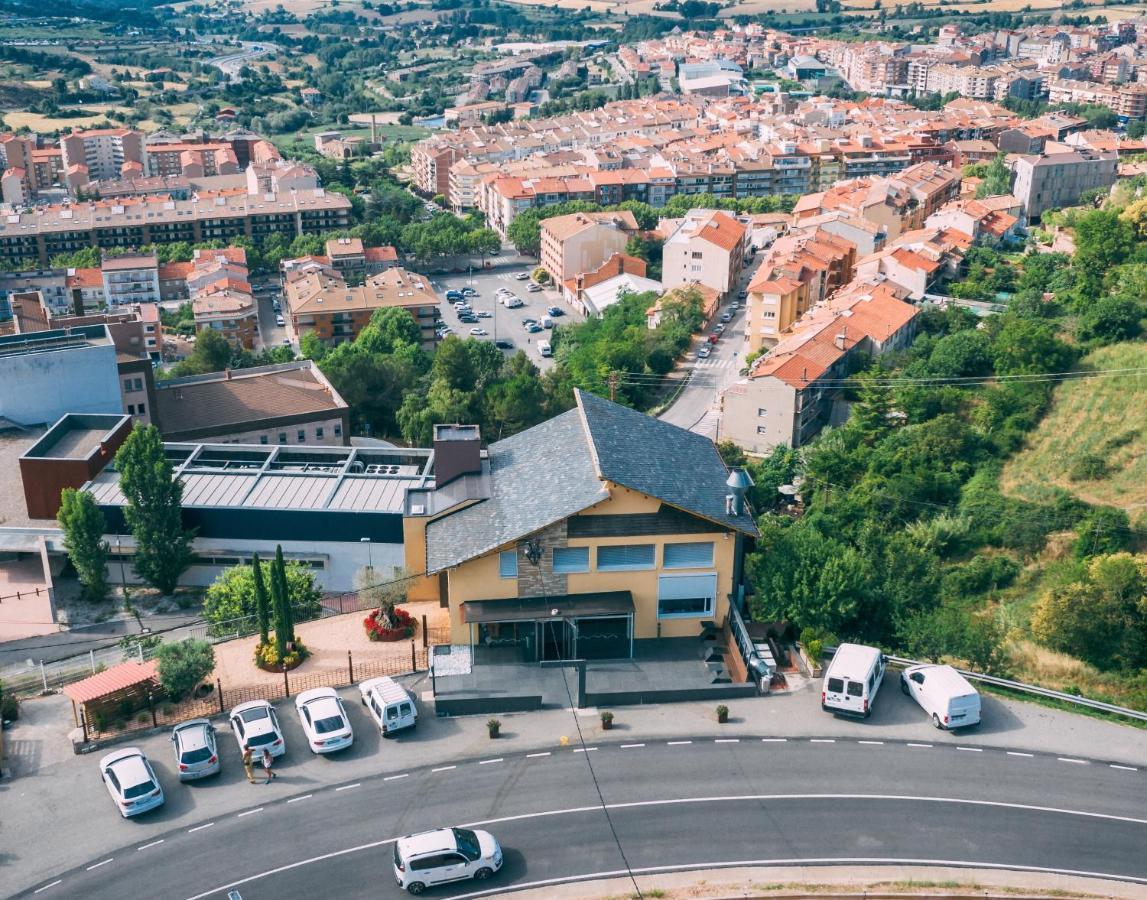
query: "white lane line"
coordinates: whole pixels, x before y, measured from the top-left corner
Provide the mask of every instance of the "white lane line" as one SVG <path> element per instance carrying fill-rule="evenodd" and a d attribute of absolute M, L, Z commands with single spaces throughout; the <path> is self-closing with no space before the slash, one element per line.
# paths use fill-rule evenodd
<path fill-rule="evenodd" d="M 909 743 L 906 745 L 910 748 L 922 748 L 929 749 L 933 748 L 933 744 L 921 743 Z"/>
<path fill-rule="evenodd" d="M 57 880 L 43 886 L 33 891 L 33 894 L 38 894 L 53 887 L 60 885 L 62 883 L 62 879 L 57 879 Z"/>
<path fill-rule="evenodd" d="M 348 790 L 355 789 L 361 786 L 361 783 L 353 783 L 355 784 L 346 785 L 338 787 L 334 790 L 337 792 Z M 384 780 L 391 780 L 397 777 L 407 777 L 404 775 L 402 776 L 391 776 L 387 778 L 384 778 Z"/>
<path fill-rule="evenodd" d="M 980 748 L 968 747 L 961 746 L 957 746 L 956 749 L 960 751 L 982 753 L 984 749 Z"/>
<path fill-rule="evenodd" d="M 309 799 L 314 795 L 308 794 L 299 797 L 291 798 L 286 801 L 288 804 L 297 802 Z"/>
<path fill-rule="evenodd" d="M 198 826 L 188 829 L 188 833 L 193 833 L 213 826 L 215 822 L 211 822 L 203 825 Z"/>
<path fill-rule="evenodd" d="M 773 742 L 782 743 L 787 742 L 788 738 L 762 738 L 760 742 Z"/>
<path fill-rule="evenodd" d="M 552 754 L 549 750 L 544 752 L 539 752 L 526 754 L 526 758 L 535 758 L 548 757 Z"/>
<path fill-rule="evenodd" d="M 822 743 L 833 744 L 836 742 L 835 739 L 810 739 L 810 743 Z"/>
<path fill-rule="evenodd" d="M 448 765 L 450 766 L 445 766 L 434 768 L 431 771 L 435 773 L 452 770 L 458 767 L 455 765 Z"/>
<path fill-rule="evenodd" d="M 886 800 L 1016 809 L 1146 825 L 1147 820 L 1110 814 L 997 801 L 887 794 L 764 794 L 720 797 L 705 797 L 639 801 L 605 805 L 605 809 L 612 809 L 716 803 L 773 801 L 786 803 L 808 800 Z M 993 868 L 1014 871 L 1040 871 L 1053 874 L 1068 874 L 1121 880 L 1147 884 L 1147 878 L 1067 870 L 1057 870 L 964 861 L 867 858 L 820 858 L 812 859 L 748 861 L 690 864 L 682 868 L 714 868 L 728 866 L 763 865 L 840 864 L 847 863 L 952 865 L 957 864 L 977 868 Z M 397 838 L 388 838 L 308 858 L 246 877 L 193 896 L 186 900 L 198 900 L 294 869 L 359 852 L 393 844 Z M 530 819 L 541 819 L 581 813 L 599 813 L 604 807 L 600 804 L 508 816 L 466 823 L 462 827 L 480 827 Z M 582 878 L 597 878 L 628 874 L 626 869 L 611 873 L 597 873 Z M 504 892 L 504 888 L 498 888 L 486 893 Z M 669 866 L 660 868 L 666 872 L 675 868 Z M 530 885 L 514 885 L 518 889 Z"/>
<path fill-rule="evenodd" d="M 883 746 L 885 741 L 862 740 L 858 740 L 857 743 L 863 745 Z"/>
<path fill-rule="evenodd" d="M 484 760 L 479 761 L 479 765 L 483 765 L 499 763 L 504 762 L 503 758 L 494 758 L 490 759 Z"/>
<path fill-rule="evenodd" d="M 160 839 L 148 843 L 137 848 L 137 850 L 145 850 L 163 843 L 165 842 L 165 839 Z"/>
<path fill-rule="evenodd" d="M 646 745 L 643 743 L 631 743 L 620 745 L 620 749 L 625 749 L 644 748 Z"/>
<path fill-rule="evenodd" d="M 575 753 L 582 753 L 595 751 L 599 748 L 596 747 L 589 747 L 585 748 L 576 748 L 572 751 Z"/>
<path fill-rule="evenodd" d="M 731 743 L 739 743 L 739 739 L 733 738 L 728 738 L 724 739 L 715 739 L 714 743 L 718 744 Z"/>
<path fill-rule="evenodd" d="M 108 858 L 100 862 L 86 867 L 86 870 L 89 871 L 96 869 L 112 862 L 115 858 Z"/>
<path fill-rule="evenodd" d="M 680 741 L 668 741 L 666 746 L 673 746 L 688 745 L 692 744 L 692 740 L 682 740 Z"/>
<path fill-rule="evenodd" d="M 1126 771 L 1137 772 L 1138 768 L 1130 766 L 1121 765 L 1115 764 L 1109 764 L 1109 767 L 1114 769 Z"/>
<path fill-rule="evenodd" d="M 409 772 L 400 774 L 384 777 L 383 781 L 391 781 L 404 779 L 409 777 Z M 351 787 L 354 787 L 360 786 L 356 784 Z"/>
<path fill-rule="evenodd" d="M 1025 752 L 1011 751 L 1006 751 L 1008 756 L 1028 758 L 1034 757 L 1034 754 Z"/>
<path fill-rule="evenodd" d="M 1072 758 L 1061 757 L 1057 757 L 1057 760 L 1061 762 L 1076 764 L 1085 765 L 1089 764 L 1087 760 L 1078 759 Z"/>
<path fill-rule="evenodd" d="M 264 808 L 261 807 L 239 813 L 236 817 L 243 817 L 262 812 Z"/>

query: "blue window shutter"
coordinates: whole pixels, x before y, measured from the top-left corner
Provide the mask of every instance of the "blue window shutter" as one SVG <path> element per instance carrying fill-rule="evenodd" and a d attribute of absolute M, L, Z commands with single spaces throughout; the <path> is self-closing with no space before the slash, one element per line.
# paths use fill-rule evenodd
<path fill-rule="evenodd" d="M 714 542 L 690 542 L 668 544 L 664 546 L 663 568 L 703 568 L 712 566 L 714 557 Z"/>
<path fill-rule="evenodd" d="M 508 551 L 504 551 L 499 554 L 499 575 L 503 578 L 516 578 L 518 574 L 518 570 L 517 553 L 515 549 Z"/>

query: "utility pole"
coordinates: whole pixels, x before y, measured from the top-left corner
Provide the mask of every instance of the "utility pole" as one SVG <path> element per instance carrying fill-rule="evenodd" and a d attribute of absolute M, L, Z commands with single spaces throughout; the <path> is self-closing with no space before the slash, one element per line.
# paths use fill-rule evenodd
<path fill-rule="evenodd" d="M 611 402 L 616 402 L 616 393 L 619 380 L 619 373 L 615 370 L 610 372 L 608 379 L 610 394 L 610 398 Z"/>

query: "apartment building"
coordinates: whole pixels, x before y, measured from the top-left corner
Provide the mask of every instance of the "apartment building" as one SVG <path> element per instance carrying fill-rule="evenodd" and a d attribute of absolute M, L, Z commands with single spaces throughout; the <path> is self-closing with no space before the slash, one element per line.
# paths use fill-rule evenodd
<path fill-rule="evenodd" d="M 350 283 L 361 283 L 365 277 L 367 268 L 366 255 L 362 240 L 357 238 L 342 237 L 328 240 L 325 246 L 325 254 L 333 268 L 341 274 Z"/>
<path fill-rule="evenodd" d="M 240 172 L 237 155 L 232 147 L 225 143 L 153 143 L 146 146 L 146 173 L 150 176 L 169 176 L 180 175 L 190 178 L 199 178 L 220 175 L 234 175 Z"/>
<path fill-rule="evenodd" d="M 667 237 L 663 246 L 663 283 L 666 290 L 696 282 L 716 290 L 725 296 L 735 289 L 738 276 L 742 268 L 749 229 L 727 213 L 710 210 L 690 210 Z"/>
<path fill-rule="evenodd" d="M 236 247 L 217 250 L 196 250 L 186 281 L 191 300 L 196 332 L 212 329 L 237 348 L 255 350 L 259 329 L 258 305 L 252 293 L 244 249 Z"/>
<path fill-rule="evenodd" d="M 161 297 L 158 270 L 158 260 L 155 254 L 139 253 L 128 253 L 114 256 L 104 255 L 100 268 L 104 302 L 110 308 L 132 306 L 138 304 L 159 304 Z"/>
<path fill-rule="evenodd" d="M 60 139 L 59 146 L 62 156 L 62 166 L 66 172 L 79 168 L 85 176 L 85 180 L 114 180 L 120 178 L 125 166 L 130 166 L 129 171 L 142 169 L 145 163 L 146 155 L 143 133 L 128 129 L 103 129 L 72 132 Z"/>
<path fill-rule="evenodd" d="M 922 300 L 926 293 L 930 293 L 941 279 L 954 277 L 958 274 L 966 252 L 973 242 L 972 234 L 949 228 L 928 227 L 903 234 L 880 251 L 858 260 L 856 264 L 856 279 L 875 282 L 885 279 L 904 291 L 906 296 L 913 300 Z"/>
<path fill-rule="evenodd" d="M 549 273 L 555 284 L 562 285 L 582 274 L 595 271 L 610 257 L 623 252 L 629 239 L 639 230 L 632 211 L 599 213 L 577 213 L 545 219 L 541 224 L 540 265 Z"/>
<path fill-rule="evenodd" d="M 1021 157 L 1013 163 L 1014 178 L 1012 192 L 1022 204 L 1028 222 L 1037 222 L 1045 211 L 1074 205 L 1083 193 L 1099 188 L 1109 188 L 1116 180 L 1118 153 L 1111 151 L 1094 151 L 1083 148 L 1072 148 L 1067 145 L 1047 143 L 1042 154 Z"/>
<path fill-rule="evenodd" d="M 621 253 L 614 253 L 596 269 L 580 273 L 560 284 L 563 300 L 568 304 L 588 315 L 600 314 L 602 307 L 593 306 L 592 311 L 587 303 L 586 292 L 607 282 L 628 275 L 632 280 L 627 282 L 632 290 L 636 284 L 644 285 L 641 290 L 660 289 L 660 284 L 646 278 L 647 266 L 644 260 Z M 650 287 L 654 283 L 658 287 Z"/>
<path fill-rule="evenodd" d="M 375 310 L 385 308 L 405 308 L 421 327 L 423 346 L 432 350 L 436 343 L 436 328 L 440 318 L 440 299 L 427 278 L 398 266 L 369 277 L 363 285 L 352 286 L 333 268 L 319 265 L 300 267 L 288 275 L 284 291 L 284 303 L 291 331 L 297 339 L 310 332 L 330 346 L 353 340 L 368 323 Z"/>

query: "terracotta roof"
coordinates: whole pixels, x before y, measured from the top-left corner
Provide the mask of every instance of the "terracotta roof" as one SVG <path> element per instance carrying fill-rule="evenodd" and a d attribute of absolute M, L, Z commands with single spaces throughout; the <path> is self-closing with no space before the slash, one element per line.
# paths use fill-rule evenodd
<path fill-rule="evenodd" d="M 606 227 L 615 226 L 627 231 L 637 231 L 637 222 L 632 212 L 626 211 L 599 213 L 577 213 L 549 218 L 542 221 L 542 229 L 559 241 L 563 241 L 588 228 L 600 225 Z"/>
<path fill-rule="evenodd" d="M 66 278 L 66 286 L 69 288 L 101 288 L 103 284 L 102 277 L 102 271 L 98 268 L 75 268 Z"/>
<path fill-rule="evenodd" d="M 698 236 L 727 251 L 731 251 L 743 241 L 746 230 L 744 226 L 733 218 L 722 212 L 715 212 L 698 232 Z"/>
<path fill-rule="evenodd" d="M 906 267 L 930 273 L 934 271 L 940 267 L 940 262 L 927 259 L 914 251 L 903 248 L 898 248 L 890 255 L 900 263 Z"/>
<path fill-rule="evenodd" d="M 387 246 L 366 248 L 364 252 L 365 259 L 369 262 L 396 262 L 399 258 L 395 247 Z"/>
<path fill-rule="evenodd" d="M 133 686 L 157 679 L 158 661 L 152 660 L 144 663 L 130 662 L 122 663 L 75 683 L 63 686 L 63 693 L 76 704 L 83 704 L 109 695 Z"/>

